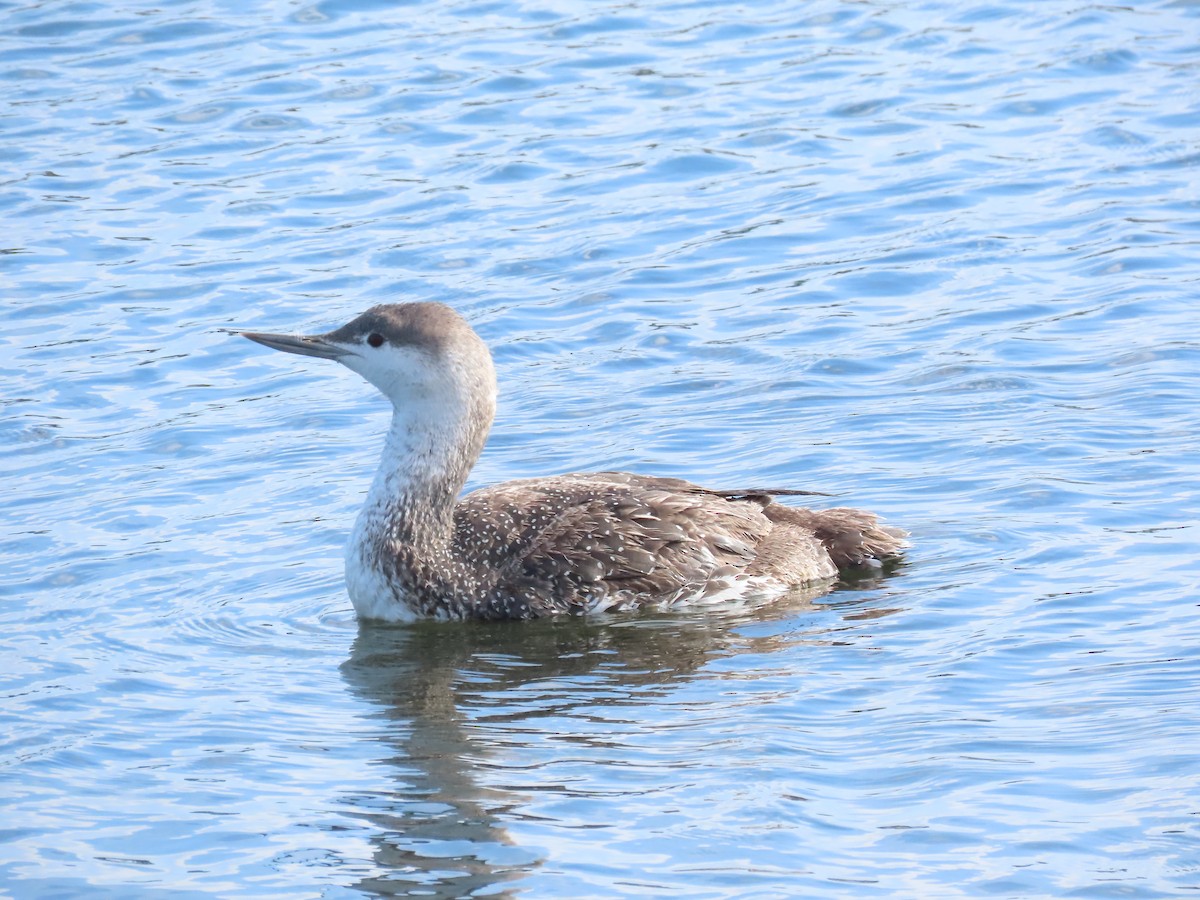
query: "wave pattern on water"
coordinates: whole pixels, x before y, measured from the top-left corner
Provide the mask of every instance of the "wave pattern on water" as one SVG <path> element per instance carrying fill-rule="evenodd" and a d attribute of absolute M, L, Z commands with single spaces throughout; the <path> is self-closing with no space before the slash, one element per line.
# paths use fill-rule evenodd
<path fill-rule="evenodd" d="M 2 274 L 0 596 L 1 891 L 20 896 L 331 896 L 390 893 L 562 896 L 1172 896 L 1198 887 L 1196 753 L 1199 359 L 1197 4 L 788 2 L 596 5 L 352 1 L 8 6 L 0 26 L 0 270 Z M 474 483 L 571 470 L 630 468 L 726 486 L 772 484 L 828 491 L 913 530 L 914 550 L 898 576 L 753 612 L 492 627 L 357 630 L 341 585 L 341 545 L 371 470 L 386 411 L 351 375 L 261 352 L 218 331 L 232 325 L 284 331 L 334 325 L 370 304 L 436 298 L 464 310 L 494 348 L 502 384 L 500 417 Z"/>

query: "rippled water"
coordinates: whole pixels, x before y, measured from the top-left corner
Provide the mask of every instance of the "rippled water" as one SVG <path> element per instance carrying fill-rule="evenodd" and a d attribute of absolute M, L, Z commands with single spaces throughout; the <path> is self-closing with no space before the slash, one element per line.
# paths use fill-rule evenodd
<path fill-rule="evenodd" d="M 1 436 L 0 639 L 0 892 L 17 897 L 468 895 L 485 896 L 1164 897 L 1200 890 L 1200 454 L 1200 6 L 1187 0 L 1102 6 L 1063 2 L 572 3 L 171 2 L 3 4 L 0 22 Z M 774 484 L 830 491 L 913 531 L 909 565 L 884 581 L 741 613 L 359 630 L 341 586 L 341 546 L 372 469 L 386 409 L 353 375 L 226 337 L 226 325 L 283 331 L 334 326 L 370 304 L 402 298 L 443 299 L 465 312 L 495 349 L 502 387 L 500 418 L 474 483 L 560 471 L 624 467 L 727 486 Z"/>

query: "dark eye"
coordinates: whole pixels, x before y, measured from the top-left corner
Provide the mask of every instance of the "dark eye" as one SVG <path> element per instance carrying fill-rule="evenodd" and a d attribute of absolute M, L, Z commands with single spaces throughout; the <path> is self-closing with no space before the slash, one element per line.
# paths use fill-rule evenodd
<path fill-rule="evenodd" d="M 378 348 L 385 342 L 383 336 L 377 333 L 372 333 L 367 337 L 367 342 L 371 347 Z"/>

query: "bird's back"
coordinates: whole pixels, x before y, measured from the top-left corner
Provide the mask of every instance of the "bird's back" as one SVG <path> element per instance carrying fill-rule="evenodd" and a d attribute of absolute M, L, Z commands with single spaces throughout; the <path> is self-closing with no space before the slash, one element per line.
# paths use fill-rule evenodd
<path fill-rule="evenodd" d="M 569 475 L 510 482 L 478 490 L 462 497 L 455 510 L 454 555 L 476 574 L 475 614 L 483 618 L 529 618 L 558 613 L 609 611 L 645 605 L 716 602 L 753 594 L 783 593 L 789 588 L 835 578 L 839 570 L 895 556 L 903 546 L 903 533 L 879 525 L 872 513 L 842 509 L 815 511 L 774 503 L 772 495 L 801 492 L 748 490 L 711 491 L 682 480 L 608 472 Z"/>

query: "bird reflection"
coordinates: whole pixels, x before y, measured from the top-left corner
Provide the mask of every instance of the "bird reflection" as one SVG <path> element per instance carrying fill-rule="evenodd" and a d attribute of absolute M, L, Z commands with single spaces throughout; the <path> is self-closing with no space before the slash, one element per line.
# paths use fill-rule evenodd
<path fill-rule="evenodd" d="M 649 614 L 610 620 L 566 617 L 521 623 L 422 623 L 401 627 L 362 626 L 341 672 L 352 692 L 376 712 L 381 740 L 390 747 L 379 759 L 390 767 L 386 790 L 343 797 L 351 815 L 370 825 L 376 872 L 354 886 L 375 895 L 468 896 L 508 897 L 520 892 L 516 883 L 541 864 L 537 852 L 514 845 L 503 823 L 522 817 L 522 796 L 487 784 L 480 774 L 503 763 L 512 754 L 496 746 L 512 745 L 513 722 L 527 724 L 545 716 L 561 717 L 565 707 L 636 704 L 694 675 L 712 660 L 743 652 L 765 654 L 806 642 L 833 643 L 851 618 L 886 615 L 894 610 L 864 609 L 853 593 L 839 593 L 842 603 L 822 603 L 823 610 L 844 606 L 843 619 L 819 629 L 804 615 L 827 589 L 823 586 L 760 609 L 700 615 Z M 744 627 L 772 623 L 766 635 Z"/>

